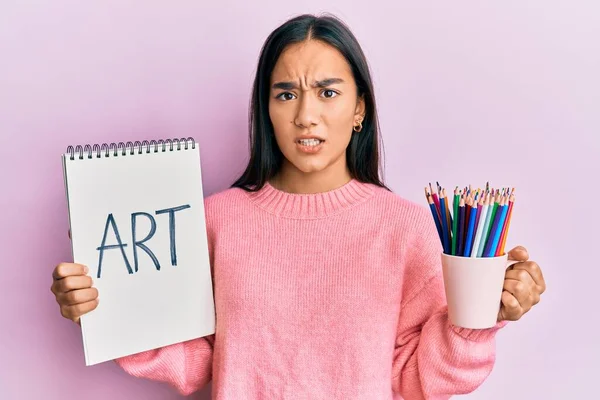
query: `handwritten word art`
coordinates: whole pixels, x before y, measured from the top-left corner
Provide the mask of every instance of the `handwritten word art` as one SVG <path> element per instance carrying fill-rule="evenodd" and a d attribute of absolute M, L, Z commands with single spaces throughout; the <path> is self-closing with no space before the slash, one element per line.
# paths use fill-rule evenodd
<path fill-rule="evenodd" d="M 160 270 L 161 266 L 153 251 L 144 243 L 153 237 L 156 232 L 157 224 L 153 215 L 145 212 L 135 212 L 131 214 L 131 233 L 133 248 L 134 268 L 132 269 L 130 262 L 124 250 L 128 245 L 122 241 L 115 219 L 112 213 L 108 214 L 101 243 L 97 249 L 99 252 L 99 257 L 97 273 L 97 278 L 101 278 L 103 256 L 105 251 L 115 249 L 119 249 L 124 260 L 128 273 L 131 274 L 138 271 L 138 249 L 143 250 L 152 260 L 157 270 Z M 155 211 L 155 215 L 168 214 L 169 226 L 171 266 L 177 266 L 176 243 L 176 213 L 183 210 L 190 208 L 189 204 L 179 206 Z M 150 222 L 151 226 L 150 231 L 143 239 L 139 240 L 137 229 L 136 229 L 138 218 L 147 218 Z M 116 238 L 117 244 L 106 244 L 107 235 L 111 228 Z"/>

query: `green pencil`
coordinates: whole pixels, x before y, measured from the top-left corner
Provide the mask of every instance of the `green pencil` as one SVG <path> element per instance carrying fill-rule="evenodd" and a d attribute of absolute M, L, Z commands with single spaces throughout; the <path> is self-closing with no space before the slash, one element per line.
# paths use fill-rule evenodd
<path fill-rule="evenodd" d="M 453 215 L 452 240 L 452 255 L 456 255 L 457 239 L 458 216 L 458 209 L 460 198 L 459 190 L 457 185 L 454 192 L 453 205 Z"/>

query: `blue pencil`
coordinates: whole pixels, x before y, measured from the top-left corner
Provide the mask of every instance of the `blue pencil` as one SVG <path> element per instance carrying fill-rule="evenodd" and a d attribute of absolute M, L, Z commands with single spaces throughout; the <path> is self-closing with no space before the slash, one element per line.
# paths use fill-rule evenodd
<path fill-rule="evenodd" d="M 450 206 L 448 197 L 446 196 L 445 189 L 441 187 L 437 181 L 436 182 L 436 183 L 438 187 L 438 192 L 439 192 L 443 191 L 446 198 L 447 219 L 448 225 L 449 238 L 450 248 L 451 246 L 451 240 L 451 235 L 453 220 L 452 214 L 450 211 Z"/>
<path fill-rule="evenodd" d="M 448 232 L 449 227 L 448 226 L 447 214 L 446 203 L 446 198 L 443 190 L 442 195 L 440 199 L 441 219 L 442 224 L 443 244 L 445 254 L 450 254 L 450 248 Z"/>
<path fill-rule="evenodd" d="M 440 223 L 436 207 L 431 195 L 427 190 L 427 188 L 425 188 L 426 197 L 436 226 L 440 240 L 443 246 L 443 237 Z"/>
<path fill-rule="evenodd" d="M 492 245 L 493 239 L 499 227 L 499 223 L 502 212 L 501 204 L 498 204 L 498 208 L 496 213 L 491 227 L 490 232 L 484 247 L 483 257 L 489 257 L 490 251 Z M 502 198 L 501 201 L 502 203 Z"/>
<path fill-rule="evenodd" d="M 476 199 L 471 209 L 468 227 L 466 240 L 464 252 L 463 256 L 470 257 L 471 253 L 473 236 L 475 223 L 476 218 L 478 210 L 477 205 L 477 201 Z"/>
<path fill-rule="evenodd" d="M 505 196 L 501 201 L 500 220 L 499 218 L 498 226 L 494 234 L 492 242 L 488 256 L 490 257 L 495 256 L 498 244 L 500 239 L 507 213 L 509 207 L 505 203 Z"/>

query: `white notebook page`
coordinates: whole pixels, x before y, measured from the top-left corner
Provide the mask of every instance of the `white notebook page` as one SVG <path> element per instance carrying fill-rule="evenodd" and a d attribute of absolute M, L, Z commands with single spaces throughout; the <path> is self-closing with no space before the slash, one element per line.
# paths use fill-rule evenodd
<path fill-rule="evenodd" d="M 142 155 L 137 152 L 114 155 L 112 148 L 109 157 L 96 158 L 96 151 L 89 159 L 86 151 L 79 160 L 79 153 L 62 155 L 68 203 L 74 262 L 86 265 L 99 293 L 98 308 L 81 318 L 86 366 L 212 334 L 215 330 L 215 314 L 206 233 L 199 149 L 190 143 L 187 150 L 181 144 L 181 150 L 159 147 L 155 153 L 153 144 L 148 154 L 144 145 Z M 122 245 L 118 246 L 117 231 Z"/>

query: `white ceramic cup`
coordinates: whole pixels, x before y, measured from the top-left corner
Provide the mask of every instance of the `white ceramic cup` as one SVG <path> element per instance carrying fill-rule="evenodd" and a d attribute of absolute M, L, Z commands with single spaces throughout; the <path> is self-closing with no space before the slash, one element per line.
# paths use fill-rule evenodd
<path fill-rule="evenodd" d="M 508 261 L 508 255 L 481 258 L 463 257 L 442 254 L 442 262 L 445 290 L 448 307 L 449 319 L 455 326 L 473 329 L 481 329 L 490 328 L 496 325 L 500 307 L 506 269 L 517 261 Z"/>

